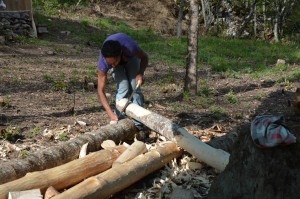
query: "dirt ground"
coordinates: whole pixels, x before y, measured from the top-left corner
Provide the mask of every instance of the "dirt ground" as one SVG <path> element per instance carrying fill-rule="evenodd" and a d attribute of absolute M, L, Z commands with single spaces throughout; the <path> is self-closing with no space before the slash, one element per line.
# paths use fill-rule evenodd
<path fill-rule="evenodd" d="M 56 35 L 59 40 L 68 42 L 54 44 L 50 46 L 38 46 L 34 44 L 14 43 L 0 46 L 0 95 L 4 102 L 0 108 L 0 122 L 1 136 L 11 132 L 11 136 L 6 139 L 0 139 L 0 161 L 9 161 L 9 159 L 24 157 L 27 153 L 46 148 L 75 137 L 85 132 L 97 129 L 109 123 L 109 119 L 97 98 L 96 81 L 97 61 L 99 52 L 99 48 L 86 45 L 82 46 L 72 42 L 68 37 Z M 151 65 L 145 72 L 146 81 L 142 88 L 146 99 L 145 108 L 164 116 L 185 128 L 192 134 L 204 141 L 225 135 L 230 132 L 234 132 L 237 126 L 243 123 L 249 123 L 255 115 L 264 114 L 283 114 L 289 117 L 294 115 L 287 103 L 295 89 L 295 85 L 279 85 L 275 81 L 285 76 L 253 78 L 248 75 L 229 76 L 223 73 L 215 73 L 204 66 L 199 70 L 200 89 L 208 88 L 214 92 L 210 99 L 214 101 L 214 105 L 209 105 L 208 98 L 199 96 L 181 99 L 185 72 L 183 66 L 168 66 L 164 63 L 151 63 L 151 54 L 150 56 Z M 164 34 L 172 33 L 176 18 L 169 19 L 164 16 L 171 16 L 174 11 L 173 5 L 158 1 L 151 11 L 143 8 L 141 12 L 137 11 L 151 2 L 150 1 L 119 1 L 115 4 L 107 4 L 112 1 L 102 1 L 106 4 L 100 5 L 100 12 L 107 16 L 122 18 L 134 27 L 151 27 Z M 114 105 L 115 84 L 109 76 L 107 92 L 112 106 Z M 231 89 L 238 101 L 234 103 L 227 100 Z M 174 69 L 174 81 L 159 81 L 170 78 L 169 68 Z M 290 64 L 291 69 L 300 66 Z M 52 36 L 57 32 L 50 32 Z M 165 27 L 158 30 L 157 27 Z M 87 124 L 82 126 L 81 122 Z M 91 10 L 96 10 L 95 6 Z"/>

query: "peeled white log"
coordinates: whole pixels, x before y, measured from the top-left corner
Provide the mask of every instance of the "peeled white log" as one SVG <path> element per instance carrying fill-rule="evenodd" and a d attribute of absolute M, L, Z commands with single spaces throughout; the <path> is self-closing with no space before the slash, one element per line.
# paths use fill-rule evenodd
<path fill-rule="evenodd" d="M 112 166 L 113 167 L 117 166 L 118 165 L 122 164 L 136 157 L 141 154 L 145 153 L 147 151 L 147 147 L 146 147 L 145 143 L 142 142 L 137 140 L 126 149 L 115 161 Z"/>
<path fill-rule="evenodd" d="M 124 112 L 130 117 L 141 122 L 148 127 L 153 130 L 166 137 L 170 140 L 174 141 L 181 147 L 193 155 L 200 160 L 213 167 L 220 171 L 224 170 L 229 161 L 230 154 L 220 149 L 216 149 L 204 143 L 197 138 L 190 134 L 184 129 L 180 127 L 174 123 L 170 120 L 158 114 L 152 112 L 136 104 L 130 103 Z M 121 111 L 128 99 L 122 99 L 117 101 L 117 109 Z"/>
<path fill-rule="evenodd" d="M 161 145 L 155 150 L 140 155 L 129 161 L 117 166 L 110 169 L 98 175 L 91 177 L 80 183 L 74 186 L 62 193 L 53 197 L 52 199 L 99 199 L 99 198 L 103 199 L 107 198 L 131 185 L 144 177 L 149 174 L 161 168 L 166 164 L 172 160 L 181 156 L 182 152 L 175 143 L 170 142 Z"/>

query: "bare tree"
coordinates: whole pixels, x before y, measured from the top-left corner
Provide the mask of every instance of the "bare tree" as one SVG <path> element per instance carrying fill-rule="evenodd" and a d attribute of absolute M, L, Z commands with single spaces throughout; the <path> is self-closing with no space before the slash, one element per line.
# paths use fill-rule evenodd
<path fill-rule="evenodd" d="M 256 39 L 257 35 L 257 6 L 255 3 L 254 9 L 253 24 L 253 28 L 254 36 Z"/>
<path fill-rule="evenodd" d="M 253 15 L 255 14 L 256 4 L 257 4 L 257 0 L 253 0 L 250 10 L 247 16 L 244 17 L 242 26 L 238 32 L 237 36 L 240 37 L 243 33 L 245 29 L 246 28 L 248 23 L 253 19 Z"/>
<path fill-rule="evenodd" d="M 178 17 L 177 33 L 177 37 L 180 37 L 182 34 L 182 22 L 183 14 L 184 4 L 184 0 L 181 0 L 180 3 L 180 5 Z"/>
<path fill-rule="evenodd" d="M 192 95 L 196 95 L 197 93 L 197 68 L 198 48 L 198 32 L 199 12 L 199 5 L 198 0 L 190 0 L 190 10 L 189 8 L 190 16 L 190 20 L 188 36 L 188 50 L 187 63 L 185 81 L 184 87 L 184 91 L 187 92 Z"/>
<path fill-rule="evenodd" d="M 202 8 L 202 12 L 204 20 L 204 25 L 207 32 L 210 28 L 211 24 L 213 20 L 213 15 L 211 11 L 211 5 L 210 0 L 201 0 Z"/>
<path fill-rule="evenodd" d="M 272 2 L 274 3 L 270 5 L 273 6 L 274 11 L 273 20 L 273 25 L 274 41 L 277 42 L 281 39 L 280 38 L 283 34 L 283 27 L 285 23 L 287 15 L 289 15 L 293 9 L 294 3 L 295 5 L 296 0 L 275 0 Z"/>

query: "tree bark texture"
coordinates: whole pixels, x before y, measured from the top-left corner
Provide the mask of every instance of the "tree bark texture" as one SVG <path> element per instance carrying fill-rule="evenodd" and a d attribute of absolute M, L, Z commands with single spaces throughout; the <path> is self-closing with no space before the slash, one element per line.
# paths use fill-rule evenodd
<path fill-rule="evenodd" d="M 60 145 L 51 147 L 44 150 L 35 152 L 31 154 L 25 159 L 15 159 L 9 162 L 1 162 L 0 175 L 0 184 L 1 184 L 23 177 L 26 173 L 35 171 L 39 171 L 43 170 L 64 164 L 70 161 L 78 158 L 82 144 L 88 143 L 88 152 L 96 151 L 101 149 L 101 143 L 105 140 L 111 139 L 117 143 L 129 137 L 133 137 L 137 130 L 133 122 L 129 119 L 126 119 L 119 122 L 115 125 L 108 125 L 99 129 L 99 130 L 87 133 L 83 135 L 66 142 L 61 143 Z"/>
<path fill-rule="evenodd" d="M 247 199 L 298 199 L 300 194 L 299 186 L 300 182 L 299 168 L 300 168 L 300 142 L 287 146 L 281 146 L 270 148 L 259 148 L 255 146 L 251 137 L 250 124 L 239 127 L 238 132 L 238 137 L 233 147 L 233 150 L 230 157 L 230 161 L 226 168 L 214 181 L 211 187 L 208 195 L 208 199 L 240 198 Z M 300 129 L 298 123 L 297 125 L 298 131 L 293 132 L 299 132 Z"/>
<path fill-rule="evenodd" d="M 67 188 L 80 182 L 86 178 L 96 175 L 110 168 L 115 160 L 120 156 L 120 154 L 126 150 L 126 147 L 121 145 L 116 147 L 112 148 L 112 150 L 103 150 L 92 153 L 82 158 L 74 160 L 65 164 L 46 170 L 29 173 L 23 177 L 19 179 L 0 185 L 0 199 L 6 199 L 9 192 L 14 191 L 20 191 L 34 189 L 40 189 L 43 194 L 44 194 L 47 188 L 51 186 L 57 190 L 61 190 Z"/>
<path fill-rule="evenodd" d="M 235 132 L 231 132 L 221 137 L 215 138 L 212 140 L 206 143 L 214 148 L 219 149 L 221 149 L 231 154 L 234 143 L 237 139 L 237 133 Z"/>
<path fill-rule="evenodd" d="M 181 147 L 196 157 L 200 160 L 215 168 L 220 171 L 223 171 L 228 163 L 230 154 L 220 149 L 216 149 L 204 143 L 197 138 L 190 134 L 184 129 L 179 127 L 179 126 L 168 119 L 158 114 L 154 113 L 139 106 L 132 103 L 128 105 L 125 111 L 126 115 L 127 115 L 141 122 L 148 127 L 169 139 L 169 140 L 174 141 Z M 121 111 L 128 99 L 122 99 L 117 101 L 117 109 Z"/>
<path fill-rule="evenodd" d="M 192 95 L 196 95 L 197 93 L 197 68 L 198 48 L 198 33 L 199 13 L 199 5 L 198 0 L 190 0 L 190 21 L 188 35 L 188 50 L 187 63 L 185 79 L 185 83 L 184 90 Z"/>
<path fill-rule="evenodd" d="M 160 147 L 145 154 L 140 155 L 133 159 L 125 163 L 112 168 L 96 176 L 91 177 L 60 194 L 52 198 L 55 199 L 64 199 L 68 198 L 77 199 L 96 199 L 100 198 L 103 199 L 107 198 L 131 185 L 151 173 L 161 168 L 169 162 L 175 158 L 182 156 L 182 151 L 178 149 L 177 144 L 169 142 Z"/>

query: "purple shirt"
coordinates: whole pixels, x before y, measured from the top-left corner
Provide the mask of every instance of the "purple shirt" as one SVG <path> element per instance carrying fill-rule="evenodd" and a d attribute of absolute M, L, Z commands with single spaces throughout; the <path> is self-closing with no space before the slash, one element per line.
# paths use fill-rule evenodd
<path fill-rule="evenodd" d="M 112 35 L 111 35 L 103 42 L 110 40 L 118 41 L 121 44 L 123 55 L 129 58 L 135 56 L 137 52 L 141 50 L 136 41 L 135 41 L 129 36 L 123 33 L 117 33 Z M 106 74 L 108 71 L 108 70 L 112 68 L 112 66 L 108 64 L 100 51 L 100 54 L 98 62 L 98 69 L 104 73 Z"/>

